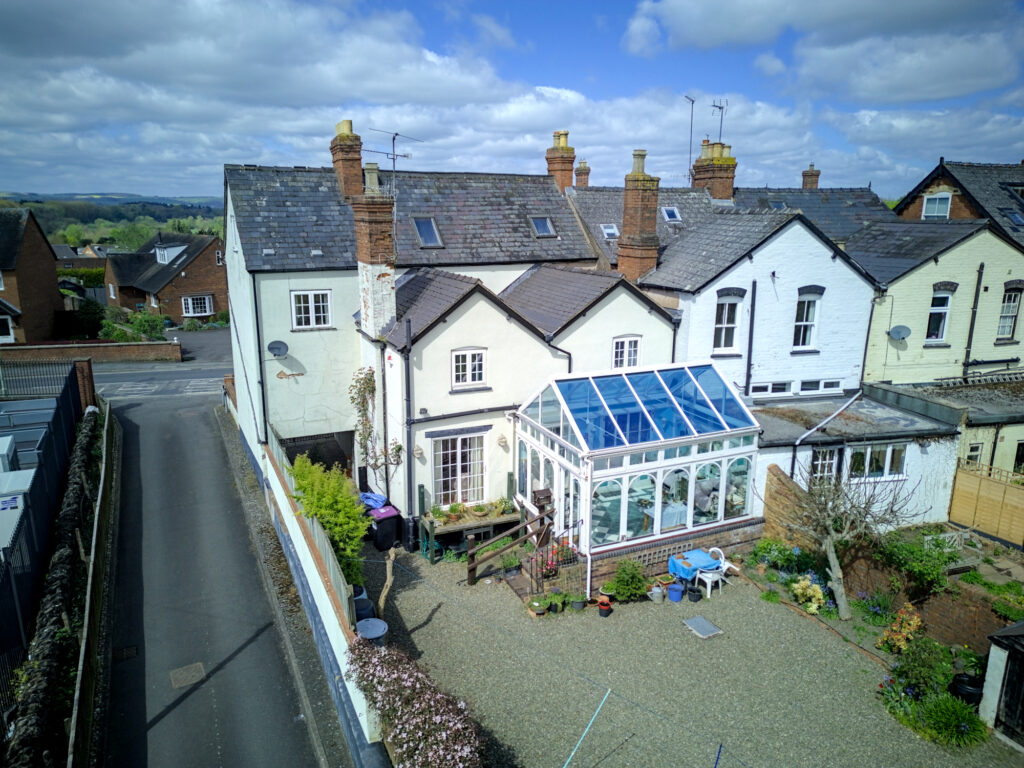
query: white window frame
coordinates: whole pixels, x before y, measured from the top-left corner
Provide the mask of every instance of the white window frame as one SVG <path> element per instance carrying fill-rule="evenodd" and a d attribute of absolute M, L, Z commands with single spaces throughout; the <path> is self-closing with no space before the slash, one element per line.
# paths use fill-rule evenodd
<path fill-rule="evenodd" d="M 224 262 L 222 250 L 216 250 L 215 252 L 216 262 L 217 266 L 222 266 Z"/>
<path fill-rule="evenodd" d="M 760 382 L 751 385 L 751 395 L 756 394 L 770 396 L 776 396 L 789 395 L 791 392 L 791 382 L 787 381 L 779 381 L 775 382 Z"/>
<path fill-rule="evenodd" d="M 713 344 L 713 353 L 737 351 L 736 342 L 738 333 L 740 316 L 740 308 L 743 300 L 739 297 L 727 297 L 718 297 L 715 309 Z M 725 319 L 719 319 L 723 307 L 732 306 L 733 317 L 730 323 L 728 315 L 729 309 L 725 308 Z M 718 342 L 725 342 L 727 333 L 731 328 L 732 333 L 730 345 Z"/>
<path fill-rule="evenodd" d="M 155 294 L 150 293 L 149 296 L 150 302 L 150 306 L 154 308 L 159 308 L 159 303 Z"/>
<path fill-rule="evenodd" d="M 4 290 L 4 282 L 2 273 L 0 273 L 0 290 Z"/>
<path fill-rule="evenodd" d="M 905 442 L 883 444 L 864 444 L 852 445 L 847 452 L 846 469 L 850 481 L 876 481 L 906 478 L 907 451 L 909 443 Z M 881 474 L 870 475 L 872 456 L 883 453 Z M 853 461 L 855 454 L 864 452 L 864 464 L 863 473 L 855 475 L 853 471 Z M 893 472 L 894 453 L 901 452 L 899 471 Z"/>
<path fill-rule="evenodd" d="M 182 313 L 183 317 L 200 317 L 211 316 L 213 313 L 213 298 L 211 294 L 205 294 L 201 295 L 190 295 L 182 297 Z M 206 311 L 195 312 L 196 307 L 196 303 L 201 300 Z"/>
<path fill-rule="evenodd" d="M 116 300 L 116 294 L 115 287 L 113 283 L 108 283 L 109 291 L 109 298 Z"/>
<path fill-rule="evenodd" d="M 413 216 L 413 227 L 421 248 L 444 248 L 444 243 L 439 232 L 435 219 L 428 216 Z M 429 222 L 433 233 L 434 241 L 428 242 L 424 239 L 420 230 L 419 222 Z"/>
<path fill-rule="evenodd" d="M 637 367 L 640 363 L 640 352 L 641 336 L 637 335 L 619 336 L 613 340 L 612 357 L 612 369 Z"/>
<path fill-rule="evenodd" d="M 798 299 L 794 324 L 793 345 L 794 349 L 811 349 L 815 347 L 818 306 L 820 302 L 820 296 L 806 295 Z M 802 318 L 801 314 L 802 307 L 805 311 Z M 807 312 L 809 307 L 809 319 Z"/>
<path fill-rule="evenodd" d="M 671 223 L 681 223 L 682 219 L 678 207 L 674 206 L 663 206 L 660 210 L 665 221 Z"/>
<path fill-rule="evenodd" d="M 922 203 L 922 211 L 921 218 L 924 220 L 948 220 L 951 206 L 951 193 L 944 192 L 924 196 Z M 945 210 L 942 212 L 933 211 L 928 213 L 929 202 L 935 201 L 936 205 L 932 207 L 938 207 L 938 202 L 943 200 L 945 201 Z"/>
<path fill-rule="evenodd" d="M 534 236 L 538 238 L 553 238 L 557 237 L 557 233 L 555 229 L 554 224 L 551 218 L 546 216 L 531 216 L 529 219 Z M 538 227 L 538 222 L 543 222 L 543 226 L 547 231 L 541 231 L 541 227 Z"/>
<path fill-rule="evenodd" d="M 840 458 L 840 448 L 836 447 L 824 447 L 820 448 L 812 448 L 810 468 L 810 476 L 812 479 L 835 478 L 836 476 Z"/>
<path fill-rule="evenodd" d="M 11 343 L 15 342 L 14 325 L 13 318 L 8 315 L 0 315 L 0 321 L 6 320 L 8 327 L 9 334 L 0 334 L 0 343 Z"/>
<path fill-rule="evenodd" d="M 486 387 L 486 348 L 473 347 L 452 350 L 451 357 L 451 386 L 453 390 Z"/>
<path fill-rule="evenodd" d="M 432 479 L 433 501 L 440 506 L 447 507 L 456 502 L 464 504 L 475 504 L 483 502 L 486 495 L 486 462 L 484 433 L 432 438 L 432 458 L 431 475 Z M 453 476 L 444 477 L 443 465 L 439 466 L 439 460 L 443 461 L 448 447 L 447 455 L 454 455 L 456 463 Z M 474 448 L 479 448 L 479 466 L 474 468 L 473 457 Z M 463 464 L 464 450 L 468 451 L 469 461 L 468 466 Z M 454 480 L 454 488 L 444 489 L 443 485 L 446 481 L 450 483 Z M 471 498 L 474 486 L 480 490 Z M 478 445 L 474 446 L 474 441 L 479 441 Z M 454 451 L 450 443 L 454 441 Z"/>
<path fill-rule="evenodd" d="M 984 443 L 970 443 L 965 458 L 966 461 L 976 464 L 981 464 L 982 453 L 984 449 Z"/>
<path fill-rule="evenodd" d="M 1021 289 L 1010 289 L 1004 291 L 998 320 L 996 336 L 997 340 L 1010 340 L 1014 338 L 1016 332 L 1022 293 Z M 1008 323 L 1008 333 L 1006 327 Z M 1012 300 L 1008 301 L 1012 296 Z"/>
<path fill-rule="evenodd" d="M 604 238 L 609 240 L 618 238 L 620 233 L 617 225 L 613 223 L 611 224 L 604 224 L 600 225 Z"/>
<path fill-rule="evenodd" d="M 301 330 L 331 328 L 332 313 L 331 300 L 331 290 L 320 290 L 290 291 L 290 301 L 293 330 Z M 306 299 L 305 317 L 300 317 L 297 300 L 302 297 Z M 319 301 L 321 305 L 326 304 L 326 313 L 318 313 L 316 308 Z"/>
<path fill-rule="evenodd" d="M 953 294 L 949 291 L 934 291 L 932 295 L 925 332 L 925 344 L 937 344 L 945 342 L 948 328 L 948 323 Z M 929 337 L 929 327 L 932 325 L 932 316 L 941 316 L 942 318 L 939 336 L 934 337 Z M 935 304 L 936 299 L 943 299 L 943 297 L 946 301 L 945 305 L 936 307 Z"/>

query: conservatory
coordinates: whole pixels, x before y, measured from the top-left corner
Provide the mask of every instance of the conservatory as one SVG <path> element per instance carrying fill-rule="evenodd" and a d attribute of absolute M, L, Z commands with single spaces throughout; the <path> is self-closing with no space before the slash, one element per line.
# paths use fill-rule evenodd
<path fill-rule="evenodd" d="M 555 378 L 513 415 L 516 435 L 516 488 L 518 501 L 535 513 L 534 491 L 550 489 L 556 535 L 568 537 L 582 552 L 598 552 L 626 544 L 635 546 L 750 515 L 750 497 L 759 426 L 735 392 L 711 364 L 685 364 L 589 375 L 570 375 Z"/>

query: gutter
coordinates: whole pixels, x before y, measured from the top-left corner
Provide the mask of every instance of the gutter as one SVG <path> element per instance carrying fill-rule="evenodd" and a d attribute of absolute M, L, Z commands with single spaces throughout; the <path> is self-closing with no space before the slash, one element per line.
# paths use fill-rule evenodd
<path fill-rule="evenodd" d="M 572 373 L 573 368 L 572 355 L 569 351 L 559 347 L 549 341 L 553 337 L 551 336 L 544 338 L 549 347 L 567 356 L 568 364 L 568 373 Z"/>
<path fill-rule="evenodd" d="M 855 394 L 832 414 L 803 434 L 794 442 L 792 450 L 791 465 L 789 475 L 792 480 L 795 474 L 795 469 L 797 450 L 800 444 L 807 438 L 817 431 L 825 426 L 855 402 L 862 394 L 859 389 Z"/>
<path fill-rule="evenodd" d="M 962 369 L 962 377 L 967 376 L 969 366 L 980 364 L 976 361 L 972 363 L 970 360 L 972 349 L 978 309 L 981 286 L 985 265 L 983 261 L 978 265 L 977 276 L 972 306 L 968 335 L 967 345 L 965 351 Z M 1005 361 L 993 361 L 996 362 L 1007 362 Z"/>
<path fill-rule="evenodd" d="M 466 411 L 441 414 L 434 416 L 428 416 L 408 419 L 408 425 L 420 424 L 461 417 L 478 415 L 500 411 L 504 411 L 517 410 L 521 404 L 513 404 L 509 405 L 482 408 Z"/>

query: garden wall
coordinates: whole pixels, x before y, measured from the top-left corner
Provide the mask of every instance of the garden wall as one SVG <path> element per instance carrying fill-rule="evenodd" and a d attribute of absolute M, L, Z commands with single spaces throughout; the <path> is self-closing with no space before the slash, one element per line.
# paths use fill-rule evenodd
<path fill-rule="evenodd" d="M 786 526 L 786 521 L 793 519 L 799 499 L 805 491 L 776 464 L 771 464 L 768 468 L 765 488 L 764 505 L 764 536 L 786 542 L 791 545 L 816 550 L 820 547 L 808 537 L 796 533 Z"/>
<path fill-rule="evenodd" d="M 914 604 L 922 619 L 928 636 L 945 645 L 966 644 L 976 653 L 987 654 L 990 644 L 987 635 L 1006 626 L 1007 622 L 992 611 L 989 594 L 977 585 L 959 582 L 954 577 L 949 581 L 959 588 L 960 594 L 940 593 Z M 854 599 L 859 592 L 890 591 L 895 572 L 881 565 L 868 551 L 857 549 L 847 553 L 843 567 L 847 594 Z M 910 600 L 902 590 L 893 604 L 897 607 Z"/>
<path fill-rule="evenodd" d="M 180 343 L 169 341 L 124 343 L 108 342 L 30 345 L 4 345 L 0 351 L 0 356 L 4 361 L 23 362 L 31 362 L 41 360 L 66 360 L 89 358 L 96 362 L 147 361 L 165 361 L 182 362 Z"/>

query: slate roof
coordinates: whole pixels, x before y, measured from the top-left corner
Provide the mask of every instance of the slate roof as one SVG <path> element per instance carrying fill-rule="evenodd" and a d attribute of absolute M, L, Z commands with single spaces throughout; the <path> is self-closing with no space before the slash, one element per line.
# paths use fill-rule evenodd
<path fill-rule="evenodd" d="M 76 250 L 73 248 L 65 244 L 57 244 L 51 246 L 58 260 L 70 260 L 79 258 Z"/>
<path fill-rule="evenodd" d="M 697 291 L 738 260 L 748 254 L 768 238 L 799 216 L 796 212 L 763 211 L 721 211 L 709 216 L 666 248 L 660 257 L 658 266 L 640 278 L 639 283 L 642 287 L 668 288 L 688 292 Z"/>
<path fill-rule="evenodd" d="M 800 212 L 831 239 L 840 242 L 845 241 L 867 222 L 896 219 L 896 214 L 869 188 L 821 188 L 810 190 L 799 188 L 766 188 L 734 188 L 734 204 L 737 208 L 756 209 L 777 209 L 780 203 L 786 208 Z"/>
<path fill-rule="evenodd" d="M 550 265 L 535 265 L 524 273 L 499 294 L 500 299 L 551 338 L 571 324 L 577 317 L 618 287 L 633 293 L 646 303 L 663 314 L 666 320 L 671 322 L 670 315 L 637 290 L 618 272 L 576 268 Z"/>
<path fill-rule="evenodd" d="M 573 212 L 548 175 L 449 173 L 399 171 L 393 176 L 396 199 L 396 250 L 398 267 L 441 266 L 591 261 L 594 257 Z M 351 208 L 343 202 L 333 168 L 281 168 L 227 165 L 224 171 L 248 272 L 355 268 L 355 246 Z M 421 248 L 412 218 L 433 217 L 444 247 Z M 530 216 L 550 217 L 557 237 L 536 237 L 530 223 Z M 390 185 L 392 173 L 382 172 L 381 183 Z"/>
<path fill-rule="evenodd" d="M 846 243 L 845 252 L 881 285 L 887 285 L 928 260 L 935 258 L 977 232 L 989 228 L 986 220 L 903 220 L 898 218 L 891 221 L 878 221 L 868 224 L 850 238 Z"/>
<path fill-rule="evenodd" d="M 111 254 L 107 256 L 120 286 L 131 286 L 148 293 L 157 293 L 180 271 L 190 263 L 215 240 L 215 236 L 160 232 L 148 241 L 135 254 Z M 156 260 L 156 250 L 158 245 L 173 247 L 185 246 L 184 250 L 164 265 Z"/>
<path fill-rule="evenodd" d="M 0 269 L 12 269 L 16 267 L 17 259 L 21 244 L 27 219 L 30 214 L 29 210 L 24 208 L 0 208 Z"/>
<path fill-rule="evenodd" d="M 567 196 L 571 204 L 575 208 L 588 231 L 592 240 L 605 255 L 612 266 L 617 264 L 617 238 L 606 239 L 601 228 L 601 224 L 615 224 L 621 233 L 623 218 L 623 187 L 587 187 L 567 190 Z M 687 188 L 659 188 L 659 208 L 657 219 L 657 232 L 662 249 L 715 211 L 708 190 Z M 673 206 L 679 210 L 681 220 L 678 224 L 666 221 L 660 209 Z"/>
<path fill-rule="evenodd" d="M 955 426 L 862 396 L 827 424 L 803 440 L 803 445 L 828 444 L 889 439 L 906 439 L 918 436 L 957 434 Z M 849 398 L 844 396 L 811 399 L 803 398 L 785 399 L 770 403 L 756 404 L 750 409 L 762 428 L 759 443 L 760 447 L 791 446 L 800 437 L 840 409 Z"/>
<path fill-rule="evenodd" d="M 413 342 L 450 311 L 471 292 L 475 289 L 487 291 L 479 280 L 455 273 L 432 268 L 419 268 L 405 273 L 396 282 L 396 323 L 385 335 L 388 341 L 397 348 L 404 348 L 406 339 L 405 320 L 411 320 L 411 330 Z"/>

